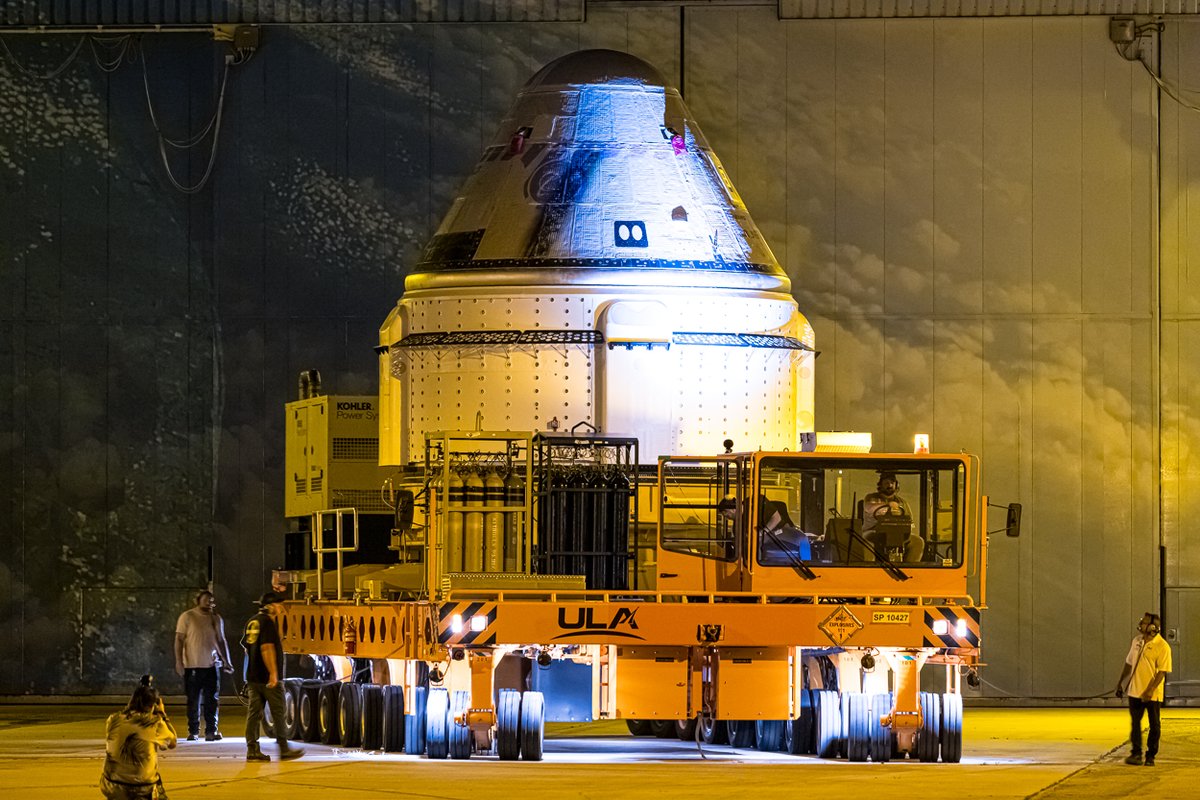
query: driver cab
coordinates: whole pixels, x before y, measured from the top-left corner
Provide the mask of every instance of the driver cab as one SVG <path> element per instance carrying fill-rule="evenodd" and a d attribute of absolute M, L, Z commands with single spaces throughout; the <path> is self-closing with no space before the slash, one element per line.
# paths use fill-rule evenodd
<path fill-rule="evenodd" d="M 658 588 L 661 592 L 686 586 L 708 591 L 792 592 L 827 595 L 871 594 L 904 581 L 906 594 L 965 595 L 970 541 L 977 540 L 977 525 L 968 524 L 979 512 L 975 483 L 977 459 L 967 455 L 824 453 L 743 453 L 705 459 L 661 459 L 660 465 L 661 504 L 659 518 Z"/>

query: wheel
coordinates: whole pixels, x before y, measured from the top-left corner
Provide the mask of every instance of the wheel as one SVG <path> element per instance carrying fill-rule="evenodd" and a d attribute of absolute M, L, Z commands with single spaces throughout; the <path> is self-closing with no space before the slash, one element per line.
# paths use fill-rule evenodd
<path fill-rule="evenodd" d="M 701 740 L 706 744 L 717 745 L 725 744 L 728 742 L 727 733 L 727 727 L 723 721 L 719 721 L 705 715 L 698 716 L 698 728 Z"/>
<path fill-rule="evenodd" d="M 300 720 L 301 734 L 304 741 L 313 742 L 319 741 L 320 735 L 318 716 L 319 710 L 319 684 L 314 683 L 303 686 L 300 701 Z"/>
<path fill-rule="evenodd" d="M 543 756 L 544 732 L 544 698 L 542 692 L 532 691 L 523 692 L 521 706 L 521 755 L 524 760 L 531 761 L 541 761 Z"/>
<path fill-rule="evenodd" d="M 440 688 L 429 690 L 426 706 L 426 724 L 425 751 L 428 758 L 435 759 L 444 759 L 448 756 L 447 721 L 450 700 L 448 690 Z"/>
<path fill-rule="evenodd" d="M 425 687 L 415 687 L 413 691 L 414 707 L 405 717 L 405 752 L 412 755 L 419 755 L 425 753 L 426 717 L 426 700 L 429 690 Z"/>
<path fill-rule="evenodd" d="M 496 744 L 497 754 L 500 760 L 516 760 L 520 755 L 521 735 L 520 725 L 521 717 L 521 692 L 511 689 L 502 689 L 499 693 L 499 697 L 497 705 L 497 721 Z"/>
<path fill-rule="evenodd" d="M 345 683 L 340 685 L 338 710 L 343 744 L 348 747 L 358 747 L 361 743 L 362 709 L 361 698 L 361 684 L 351 683 Z"/>
<path fill-rule="evenodd" d="M 783 749 L 784 729 L 787 724 L 786 720 L 762 720 L 755 723 L 756 744 L 759 750 L 765 752 L 777 752 Z"/>
<path fill-rule="evenodd" d="M 338 700 L 341 686 L 339 682 L 325 684 L 320 689 L 318 695 L 318 720 L 320 736 L 320 741 L 324 744 L 340 744 L 342 740 L 339 716 Z"/>
<path fill-rule="evenodd" d="M 470 691 L 454 691 L 451 697 L 451 706 L 447 721 L 448 737 L 448 748 L 450 757 L 454 759 L 469 759 L 472 751 L 472 732 L 465 718 L 470 708 Z"/>
<path fill-rule="evenodd" d="M 814 725 L 813 690 L 803 689 L 800 696 L 800 709 L 796 718 L 787 722 L 784 728 L 784 749 L 794 755 L 814 753 L 813 743 L 814 739 Z"/>
<path fill-rule="evenodd" d="M 916 749 L 919 760 L 923 762 L 937 762 L 940 748 L 940 722 L 941 700 L 940 695 L 930 692 L 920 692 L 920 703 L 922 715 L 922 724 L 917 738 Z"/>
<path fill-rule="evenodd" d="M 852 762 L 863 762 L 867 760 L 868 754 L 867 709 L 866 703 L 867 697 L 860 693 L 852 693 L 843 696 L 844 720 L 846 725 L 845 738 L 845 747 L 848 760 Z"/>
<path fill-rule="evenodd" d="M 651 735 L 651 722 L 644 720 L 639 720 L 627 719 L 626 723 L 631 735 L 636 736 L 647 736 Z"/>
<path fill-rule="evenodd" d="M 270 709 L 269 704 L 264 703 L 260 725 L 261 734 L 269 739 L 275 739 L 275 724 Z"/>
<path fill-rule="evenodd" d="M 892 739 L 890 727 L 884 727 L 880 720 L 891 712 L 891 700 L 887 694 L 876 694 L 868 697 L 867 710 L 868 717 L 867 724 L 869 757 L 876 763 L 884 763 L 890 760 L 892 752 Z"/>
<path fill-rule="evenodd" d="M 754 721 L 736 720 L 729 720 L 725 722 L 728 741 L 731 747 L 738 748 L 752 748 L 755 744 L 755 725 Z"/>
<path fill-rule="evenodd" d="M 697 718 L 686 720 L 677 720 L 674 725 L 675 734 L 680 741 L 694 741 L 696 737 L 697 723 Z"/>
<path fill-rule="evenodd" d="M 285 733 L 286 738 L 295 740 L 300 738 L 299 712 L 299 701 L 302 684 L 301 679 L 284 679 Z"/>
<path fill-rule="evenodd" d="M 837 692 L 829 690 L 814 691 L 815 745 L 815 754 L 822 758 L 833 758 L 837 755 L 840 738 L 842 734 L 842 716 Z"/>
<path fill-rule="evenodd" d="M 675 721 L 666 721 L 654 720 L 649 723 L 651 732 L 656 738 L 676 738 Z"/>
<path fill-rule="evenodd" d="M 383 691 L 382 722 L 382 749 L 387 752 L 396 753 L 403 752 L 405 732 L 404 691 L 403 686 L 384 686 Z"/>
<path fill-rule="evenodd" d="M 361 717 L 360 736 L 362 748 L 368 750 L 377 750 L 382 748 L 383 686 L 368 684 L 360 684 L 361 698 Z"/>
<path fill-rule="evenodd" d="M 941 758 L 944 763 L 960 763 L 962 752 L 963 712 L 962 697 L 960 693 L 948 692 L 942 695 L 942 711 L 940 731 Z"/>

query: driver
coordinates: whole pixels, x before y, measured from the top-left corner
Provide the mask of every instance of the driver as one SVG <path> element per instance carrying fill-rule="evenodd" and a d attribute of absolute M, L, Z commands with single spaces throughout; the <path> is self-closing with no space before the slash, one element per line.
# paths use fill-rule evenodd
<path fill-rule="evenodd" d="M 872 544 L 876 552 L 883 552 L 886 546 L 881 532 L 876 531 L 878 520 L 892 518 L 897 521 L 907 520 L 911 530 L 904 546 L 903 561 L 921 561 L 924 552 L 925 540 L 912 530 L 912 513 L 907 501 L 898 493 L 899 482 L 894 472 L 886 471 L 880 473 L 875 492 L 866 495 L 863 501 L 863 537 Z"/>

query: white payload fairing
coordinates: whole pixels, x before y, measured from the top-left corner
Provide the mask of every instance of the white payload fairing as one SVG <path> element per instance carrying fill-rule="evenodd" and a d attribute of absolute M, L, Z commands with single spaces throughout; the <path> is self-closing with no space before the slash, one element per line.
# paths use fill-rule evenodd
<path fill-rule="evenodd" d="M 740 449 L 799 449 L 800 433 L 813 430 L 813 332 L 790 294 L 790 284 L 676 89 L 646 62 L 621 52 L 588 49 L 552 61 L 528 81 L 404 284 L 406 290 L 380 331 L 380 464 L 402 466 L 421 459 L 425 433 L 437 431 L 571 429 L 583 422 L 606 434 L 637 436 L 641 461 L 651 463 L 661 454 L 717 452 L 727 437 Z"/>

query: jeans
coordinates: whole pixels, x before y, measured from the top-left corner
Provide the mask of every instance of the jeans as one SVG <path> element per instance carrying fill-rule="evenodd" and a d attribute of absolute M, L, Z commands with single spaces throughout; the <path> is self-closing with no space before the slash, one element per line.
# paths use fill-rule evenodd
<path fill-rule="evenodd" d="M 1141 723 L 1144 711 L 1148 716 L 1149 728 L 1146 746 L 1146 757 L 1152 759 L 1157 755 L 1160 737 L 1160 713 L 1161 703 L 1157 701 L 1145 701 L 1138 697 L 1130 695 L 1128 699 L 1131 721 L 1131 730 L 1130 734 L 1131 750 L 1132 754 L 1140 754 L 1142 750 Z"/>
<path fill-rule="evenodd" d="M 206 735 L 214 735 L 218 729 L 219 681 L 219 671 L 217 667 L 207 668 L 187 668 L 184 672 L 184 685 L 187 702 L 188 735 L 199 735 L 199 711 L 203 711 Z"/>
<path fill-rule="evenodd" d="M 275 737 L 281 753 L 288 750 L 288 741 L 285 726 L 285 708 L 282 682 L 277 682 L 273 688 L 268 688 L 265 683 L 247 682 L 247 688 L 249 703 L 247 712 L 245 738 L 248 748 L 257 748 L 264 705 L 268 706 L 274 723 Z"/>

